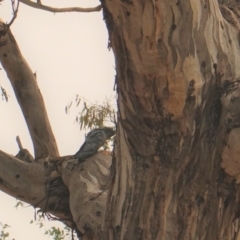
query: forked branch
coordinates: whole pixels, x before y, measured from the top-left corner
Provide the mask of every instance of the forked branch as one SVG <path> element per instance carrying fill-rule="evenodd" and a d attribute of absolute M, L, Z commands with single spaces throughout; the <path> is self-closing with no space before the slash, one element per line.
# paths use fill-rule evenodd
<path fill-rule="evenodd" d="M 16 18 L 17 16 L 19 4 L 19 0 L 15 1 L 16 0 L 11 0 L 13 14 L 13 18 L 11 20 L 7 25 L 7 28 L 11 28 L 10 27 Z"/>

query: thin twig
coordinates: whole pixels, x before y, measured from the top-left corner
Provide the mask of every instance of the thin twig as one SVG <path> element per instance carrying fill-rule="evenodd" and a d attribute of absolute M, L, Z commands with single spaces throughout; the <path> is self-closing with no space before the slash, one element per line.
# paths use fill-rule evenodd
<path fill-rule="evenodd" d="M 15 6 L 14 8 L 15 4 L 15 0 L 11 0 L 13 13 L 13 18 L 11 20 L 7 25 L 7 28 L 8 30 L 16 18 L 17 16 L 19 5 L 19 1 L 17 0 L 17 5 L 15 10 Z"/>
<path fill-rule="evenodd" d="M 15 9 L 15 0 L 11 0 L 12 7 L 13 13 L 13 17 L 9 23 L 5 24 L 1 22 L 0 36 L 2 36 L 6 34 L 10 27 L 13 23 L 15 20 L 17 16 L 19 5 L 19 0 L 17 0 L 17 4 Z"/>
<path fill-rule="evenodd" d="M 16 138 L 16 140 L 20 151 L 21 149 L 22 151 L 23 147 L 21 141 L 18 135 Z"/>
<path fill-rule="evenodd" d="M 55 13 L 64 12 L 96 12 L 101 10 L 102 8 L 102 6 L 100 5 L 95 7 L 89 8 L 74 7 L 64 8 L 56 8 L 44 5 L 42 5 L 40 1 L 34 2 L 33 2 L 29 0 L 19 0 L 20 2 L 25 4 L 31 7 L 47 11 Z"/>

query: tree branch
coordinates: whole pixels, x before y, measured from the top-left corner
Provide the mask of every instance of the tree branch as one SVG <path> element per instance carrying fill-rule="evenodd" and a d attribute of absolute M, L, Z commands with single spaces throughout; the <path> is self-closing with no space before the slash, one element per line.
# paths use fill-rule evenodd
<path fill-rule="evenodd" d="M 43 6 L 39 0 L 37 3 L 36 3 L 29 0 L 19 0 L 20 2 L 25 4 L 31 7 L 47 11 L 55 13 L 66 12 L 97 12 L 101 10 L 102 8 L 102 6 L 101 5 L 95 6 L 97 7 L 87 8 L 76 7 L 62 8 L 56 8 L 44 5 Z"/>
<path fill-rule="evenodd" d="M 45 182 L 44 167 L 38 163 L 30 164 L 24 162 L 12 156 L 7 154 L 0 150 L 0 190 L 10 195 L 26 202 L 33 205 L 40 199 L 44 197 L 45 193 L 44 182 Z M 34 187 L 29 187 L 34 184 Z"/>
<path fill-rule="evenodd" d="M 20 151 L 21 149 L 22 151 L 23 147 L 21 141 L 18 135 L 16 138 L 16 140 Z"/>
<path fill-rule="evenodd" d="M 14 197 L 30 204 L 36 208 L 41 208 L 37 211 L 44 214 L 51 213 L 73 229 L 78 229 L 82 234 L 86 235 L 86 239 L 94 240 L 99 239 L 97 235 L 103 221 L 106 204 L 106 197 L 107 197 L 111 163 L 112 158 L 109 154 L 105 155 L 104 152 L 100 152 L 88 158 L 88 160 L 82 164 L 76 164 L 77 159 L 73 159 L 68 156 L 50 159 L 41 159 L 28 163 L 22 161 L 5 153 L 0 150 L 0 190 Z"/>
<path fill-rule="evenodd" d="M 69 207 L 69 191 L 62 181 L 60 177 L 53 168 L 57 169 L 55 166 L 59 161 L 54 161 L 50 162 L 46 159 L 42 159 L 31 163 L 27 163 L 7 154 L 0 150 L 0 190 L 20 200 L 30 204 L 36 208 L 40 208 L 39 212 L 44 214 L 48 212 L 59 218 L 60 221 L 65 222 L 69 226 L 75 228 L 75 225 L 72 220 L 72 216 Z M 68 157 L 61 158 L 62 161 Z"/>
<path fill-rule="evenodd" d="M 19 5 L 19 1 L 17 0 L 17 3 L 15 7 L 15 0 L 11 0 L 12 5 L 13 17 L 9 23 L 7 25 L 7 29 L 9 29 L 11 25 L 12 25 L 15 20 L 17 16 Z"/>
<path fill-rule="evenodd" d="M 7 26 L 3 23 L 0 23 L 0 61 L 2 65 L 5 70 L 14 90 L 17 100 L 20 106 L 24 116 L 30 133 L 34 148 L 35 158 L 52 157 L 59 156 L 57 145 L 50 124 L 47 114 L 42 96 L 39 89 L 35 78 L 28 64 L 22 55 L 12 34 L 10 30 L 5 31 Z"/>

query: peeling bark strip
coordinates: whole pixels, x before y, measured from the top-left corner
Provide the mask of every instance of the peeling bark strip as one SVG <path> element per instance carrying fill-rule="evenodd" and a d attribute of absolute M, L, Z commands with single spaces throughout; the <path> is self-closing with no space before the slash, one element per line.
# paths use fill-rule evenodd
<path fill-rule="evenodd" d="M 116 60 L 119 120 L 115 152 L 116 161 L 115 166 L 116 175 L 111 187 L 103 233 L 99 239 L 122 240 L 132 239 L 137 240 L 190 240 L 194 239 L 205 240 L 217 240 L 222 239 L 233 240 L 240 239 L 240 186 L 234 182 L 240 179 L 239 148 L 240 144 L 239 117 L 239 104 L 240 90 L 230 91 L 227 83 L 235 84 L 240 76 L 240 59 L 238 39 L 239 32 L 222 17 L 217 0 L 188 0 L 180 1 L 170 0 L 153 1 L 149 0 L 141 1 L 102 0 L 104 15 L 109 33 L 109 38 Z M 222 171 L 221 166 L 225 168 L 226 172 Z"/>
<path fill-rule="evenodd" d="M 43 99 L 35 78 L 33 73 L 26 61 L 22 55 L 12 34 L 10 30 L 4 35 L 0 33 L 0 60 L 3 67 L 6 72 L 9 79 L 11 83 L 17 99 L 22 111 L 30 133 L 34 148 L 35 158 L 54 157 L 59 156 L 58 150 L 55 138 L 52 131 L 48 118 Z M 1 30 L 3 33 L 5 24 L 1 22 Z"/>

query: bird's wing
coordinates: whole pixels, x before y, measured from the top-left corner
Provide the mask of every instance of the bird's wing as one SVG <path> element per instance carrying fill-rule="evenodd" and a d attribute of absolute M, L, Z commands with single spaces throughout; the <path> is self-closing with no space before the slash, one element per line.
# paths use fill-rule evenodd
<path fill-rule="evenodd" d="M 106 140 L 106 136 L 104 132 L 99 130 L 100 129 L 96 129 L 87 134 L 84 144 L 80 147 L 79 151 L 73 156 L 81 158 L 83 156 L 90 156 L 96 153 L 101 146 L 103 146 Z"/>
<path fill-rule="evenodd" d="M 104 132 L 102 131 L 100 131 L 96 129 L 96 130 L 91 131 L 86 137 L 84 147 L 85 150 L 87 146 L 88 147 L 89 147 L 93 149 L 96 149 L 96 151 L 102 146 L 103 146 L 106 140 L 106 136 Z"/>

